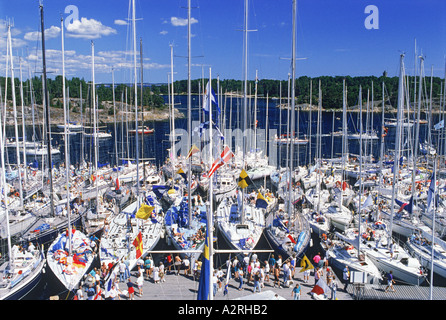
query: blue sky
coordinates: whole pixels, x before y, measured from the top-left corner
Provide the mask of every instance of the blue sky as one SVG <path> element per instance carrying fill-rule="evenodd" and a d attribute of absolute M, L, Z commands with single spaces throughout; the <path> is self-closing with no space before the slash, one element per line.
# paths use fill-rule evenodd
<path fill-rule="evenodd" d="M 426 74 L 430 75 L 430 67 L 434 67 L 434 75 L 443 78 L 446 52 L 446 0 L 299 0 L 298 5 L 297 38 L 297 57 L 306 59 L 297 61 L 296 75 L 313 77 L 323 75 L 380 76 L 385 69 L 391 77 L 398 74 L 399 53 L 406 52 L 406 69 L 408 74 L 413 74 L 415 38 L 418 53 L 422 52 L 425 57 Z M 45 13 L 46 45 L 50 78 L 61 73 L 61 16 L 68 20 L 69 14 L 64 13 L 66 7 L 71 5 L 77 7 L 79 20 L 64 29 L 67 77 L 78 76 L 87 80 L 91 80 L 91 40 L 95 46 L 95 82 L 111 82 L 111 67 L 115 69 L 115 82 L 132 82 L 132 38 L 128 0 L 43 0 Z M 243 40 L 244 0 L 192 0 L 192 79 L 199 78 L 203 72 L 207 78 L 211 66 L 213 77 L 224 79 L 243 79 Z M 187 0 L 136 0 L 138 67 L 139 69 L 139 38 L 143 40 L 144 82 L 166 82 L 170 68 L 170 45 L 174 45 L 174 80 L 187 79 L 187 27 L 183 24 L 187 16 Z M 292 0 L 249 0 L 249 29 L 258 30 L 249 33 L 249 78 L 253 79 L 258 69 L 259 78 L 274 79 L 286 79 L 290 69 L 292 18 L 291 14 Z M 0 0 L 0 74 L 5 75 L 6 34 L 5 20 L 14 21 L 12 32 L 16 68 L 20 55 L 24 67 L 29 66 L 32 73 L 41 72 L 39 32 L 40 28 L 39 0 Z M 366 30 L 364 22 L 369 15 L 363 11 L 369 5 L 373 5 L 378 9 L 379 29 Z"/>

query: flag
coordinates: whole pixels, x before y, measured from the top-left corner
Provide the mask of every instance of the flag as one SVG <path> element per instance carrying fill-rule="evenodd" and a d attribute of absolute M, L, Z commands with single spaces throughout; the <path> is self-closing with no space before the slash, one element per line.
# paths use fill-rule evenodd
<path fill-rule="evenodd" d="M 238 182 L 238 186 L 243 189 L 252 184 L 253 183 L 252 181 L 244 169 L 243 168 L 240 174 Z"/>
<path fill-rule="evenodd" d="M 142 256 L 143 248 L 142 235 L 140 231 L 139 233 L 135 239 L 134 238 L 133 245 L 135 246 L 136 250 L 136 259 L 137 259 Z"/>
<path fill-rule="evenodd" d="M 107 281 L 106 281 L 104 285 L 105 293 L 105 298 L 108 298 L 110 294 L 110 292 L 112 288 L 114 278 L 113 277 L 109 277 Z"/>
<path fill-rule="evenodd" d="M 192 146 L 186 158 L 187 159 L 189 158 L 194 154 L 198 152 L 199 152 L 199 148 L 197 146 L 193 145 Z"/>
<path fill-rule="evenodd" d="M 220 167 L 229 161 L 234 155 L 228 146 L 226 146 L 221 154 L 221 156 L 214 161 L 208 174 L 207 175 L 208 178 L 210 178 L 215 171 Z"/>
<path fill-rule="evenodd" d="M 373 205 L 373 200 L 371 195 L 369 193 L 369 195 L 362 205 L 361 209 L 364 210 L 370 206 Z"/>
<path fill-rule="evenodd" d="M 436 178 L 435 167 L 434 170 L 433 174 L 431 178 L 431 182 L 428 190 L 427 201 L 427 212 L 429 212 L 433 206 L 433 205 L 432 201 L 435 194 L 436 182 Z"/>
<path fill-rule="evenodd" d="M 119 178 L 116 178 L 116 190 L 119 190 L 120 186 L 119 182 Z"/>
<path fill-rule="evenodd" d="M 198 289 L 197 300 L 210 300 L 210 280 L 211 272 L 210 267 L 209 244 L 210 243 L 209 238 L 209 225 L 207 225 L 205 243 L 204 250 L 202 255 L 203 259 L 202 263 L 200 276 Z"/>
<path fill-rule="evenodd" d="M 330 292 L 330 289 L 327 284 L 323 278 L 324 277 L 321 277 L 313 288 L 311 292 L 319 295 Z"/>
<path fill-rule="evenodd" d="M 301 272 L 305 272 L 303 271 L 314 269 L 314 267 L 306 256 L 305 254 L 300 263 L 300 267 L 303 268 L 299 271 Z"/>
<path fill-rule="evenodd" d="M 136 218 L 147 220 L 150 216 L 152 213 L 154 209 L 154 206 L 150 206 L 145 204 L 142 204 L 140 208 L 138 210 L 136 214 Z"/>
<path fill-rule="evenodd" d="M 440 122 L 434 125 L 434 129 L 437 130 L 444 128 L 444 120 L 441 120 Z"/>
<path fill-rule="evenodd" d="M 199 137 L 202 137 L 204 131 L 208 129 L 209 129 L 209 121 L 207 121 L 200 123 L 198 126 L 193 129 L 192 134 L 193 136 L 198 133 Z M 224 140 L 224 136 L 223 134 L 217 125 L 213 122 L 212 123 L 213 133 L 214 135 L 216 131 L 220 136 L 221 140 Z"/>
<path fill-rule="evenodd" d="M 217 100 L 215 96 L 215 93 L 209 81 L 208 82 L 205 89 L 203 100 L 203 108 L 206 113 L 208 113 L 210 109 L 210 101 L 211 102 L 215 104 L 219 114 L 220 112 L 220 108 L 219 108 Z"/>
<path fill-rule="evenodd" d="M 256 208 L 261 208 L 266 209 L 268 205 L 268 203 L 267 201 L 260 192 L 259 192 L 257 196 L 256 203 Z"/>
<path fill-rule="evenodd" d="M 404 203 L 401 201 L 397 199 L 395 199 L 395 201 L 399 206 L 400 204 L 400 208 L 398 212 L 398 213 L 403 212 L 401 211 L 405 210 L 410 214 L 412 214 L 413 201 L 413 197 L 411 197 L 408 203 Z"/>
<path fill-rule="evenodd" d="M 184 178 L 183 179 L 187 180 L 187 176 L 185 172 L 184 172 L 182 168 L 180 168 L 177 172 L 177 174 L 182 175 L 180 176 Z"/>
<path fill-rule="evenodd" d="M 342 186 L 342 191 L 346 191 L 345 190 L 348 186 L 346 181 L 343 181 Z"/>

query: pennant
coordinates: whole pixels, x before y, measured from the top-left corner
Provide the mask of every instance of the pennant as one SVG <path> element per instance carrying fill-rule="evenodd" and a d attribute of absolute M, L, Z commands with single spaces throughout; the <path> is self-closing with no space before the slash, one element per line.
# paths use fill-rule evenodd
<path fill-rule="evenodd" d="M 242 169 L 242 170 L 239 177 L 238 182 L 238 186 L 243 189 L 252 184 L 253 183 L 252 181 L 244 169 Z"/>
<path fill-rule="evenodd" d="M 228 146 L 226 146 L 221 154 L 221 156 L 214 161 L 208 174 L 207 175 L 208 178 L 210 178 L 216 170 L 229 161 L 234 155 Z"/>
<path fill-rule="evenodd" d="M 215 95 L 215 93 L 209 81 L 208 82 L 206 86 L 203 98 L 203 108 L 206 113 L 208 113 L 210 109 L 210 104 L 213 103 L 216 105 L 218 113 L 220 113 L 220 109 L 216 98 Z"/>
<path fill-rule="evenodd" d="M 305 254 L 300 263 L 300 267 L 303 268 L 299 271 L 301 272 L 305 272 L 303 271 L 314 269 L 314 267 L 306 256 Z"/>
<path fill-rule="evenodd" d="M 206 232 L 205 245 L 204 250 L 202 255 L 203 259 L 202 264 L 200 276 L 198 289 L 197 300 L 210 300 L 210 275 L 211 275 L 209 255 L 209 227 L 207 224 Z"/>
<path fill-rule="evenodd" d="M 188 154 L 186 158 L 187 159 L 191 157 L 192 155 L 200 151 L 198 147 L 194 145 L 192 145 L 191 149 L 190 149 Z"/>
<path fill-rule="evenodd" d="M 287 236 L 293 244 L 297 244 L 297 243 L 294 238 L 293 238 L 291 234 L 288 234 Z"/>
<path fill-rule="evenodd" d="M 405 210 L 410 214 L 412 214 L 413 201 L 413 197 L 411 197 L 408 203 L 404 203 L 401 201 L 397 199 L 395 199 L 395 201 L 399 206 L 400 204 L 400 208 L 398 212 L 399 213 L 400 213 L 404 210 Z"/>
<path fill-rule="evenodd" d="M 184 172 L 182 168 L 180 168 L 177 172 L 177 174 L 182 175 L 180 176 L 184 178 L 183 179 L 187 180 L 187 176 L 185 172 Z"/>
<path fill-rule="evenodd" d="M 142 204 L 140 208 L 138 210 L 135 217 L 143 220 L 147 220 L 150 216 L 152 213 L 154 209 L 154 206 L 150 206 L 145 204 Z"/>
<path fill-rule="evenodd" d="M 136 250 L 136 259 L 137 259 L 142 256 L 143 248 L 142 235 L 140 231 L 139 233 L 135 239 L 134 238 L 133 245 L 135 246 Z"/>
<path fill-rule="evenodd" d="M 256 203 L 256 208 L 261 208 L 266 209 L 268 205 L 268 203 L 267 201 L 260 192 L 259 192 L 257 196 Z"/>

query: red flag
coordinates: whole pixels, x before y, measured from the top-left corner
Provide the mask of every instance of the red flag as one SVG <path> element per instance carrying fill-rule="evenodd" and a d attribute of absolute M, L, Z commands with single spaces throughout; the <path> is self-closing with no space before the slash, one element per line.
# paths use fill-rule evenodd
<path fill-rule="evenodd" d="M 137 258 L 141 257 L 143 249 L 142 235 L 140 231 L 139 233 L 135 239 L 134 238 L 133 245 L 135 246 L 136 250 L 136 258 L 139 259 Z"/>
<path fill-rule="evenodd" d="M 291 234 L 288 234 L 288 238 L 290 239 L 293 244 L 297 244 L 297 243 L 294 239 Z"/>
<path fill-rule="evenodd" d="M 116 190 L 119 190 L 120 185 L 119 184 L 119 178 L 116 178 Z"/>
<path fill-rule="evenodd" d="M 215 171 L 220 167 L 229 161 L 234 155 L 228 146 L 226 146 L 221 154 L 221 156 L 215 160 L 207 176 L 208 177 L 210 178 Z"/>
<path fill-rule="evenodd" d="M 331 290 L 330 289 L 327 284 L 324 280 L 323 278 L 320 278 L 316 284 L 313 288 L 311 292 L 320 295 L 326 293 L 327 293 Z"/>
<path fill-rule="evenodd" d="M 342 189 L 344 192 L 347 187 L 347 184 L 345 180 L 342 185 Z"/>

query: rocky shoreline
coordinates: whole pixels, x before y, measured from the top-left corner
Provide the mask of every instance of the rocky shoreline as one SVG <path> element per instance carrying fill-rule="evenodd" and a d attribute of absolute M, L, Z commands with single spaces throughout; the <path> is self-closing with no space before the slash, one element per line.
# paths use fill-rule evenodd
<path fill-rule="evenodd" d="M 77 99 L 70 99 L 70 105 L 69 120 L 73 122 L 80 123 L 81 121 L 85 124 L 90 123 L 90 111 L 89 107 L 84 110 L 81 118 L 80 108 Z M 26 125 L 31 125 L 33 122 L 33 113 L 34 115 L 34 125 L 42 125 L 44 117 L 44 110 L 42 105 L 34 105 L 34 109 L 30 106 L 24 106 L 25 122 Z M 161 108 L 154 108 L 148 112 L 148 107 L 144 107 L 145 110 L 143 115 L 144 121 L 168 121 L 170 116 L 168 106 Z M 109 101 L 103 101 L 98 109 L 98 123 L 114 123 L 113 103 Z M 124 119 L 130 121 L 135 120 L 135 113 L 130 111 L 134 110 L 134 106 L 131 105 L 127 105 L 127 110 L 131 112 L 125 112 L 120 109 L 126 109 L 125 103 L 123 107 L 120 103 L 115 103 L 116 109 L 116 121 L 120 122 Z M 50 125 L 56 125 L 64 123 L 64 112 L 63 107 L 56 107 L 52 106 L 50 109 Z M 6 114 L 6 125 L 14 125 L 14 115 L 12 103 L 8 103 Z M 17 119 L 18 125 L 22 125 L 22 109 L 21 105 L 17 105 Z M 183 118 L 186 116 L 175 107 L 175 118 Z M 140 110 L 138 110 L 138 120 L 142 119 Z M 53 100 L 53 105 L 57 105 L 56 104 Z"/>

